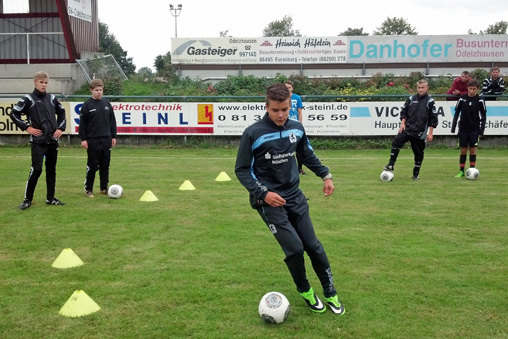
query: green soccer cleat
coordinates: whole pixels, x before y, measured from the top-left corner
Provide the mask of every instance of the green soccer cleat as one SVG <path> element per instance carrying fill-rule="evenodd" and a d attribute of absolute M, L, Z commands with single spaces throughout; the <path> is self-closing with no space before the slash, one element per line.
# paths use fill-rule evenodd
<path fill-rule="evenodd" d="M 316 295 L 313 290 L 314 289 L 310 288 L 309 291 L 301 293 L 300 294 L 307 304 L 310 309 L 314 312 L 321 313 L 326 311 L 326 307 Z"/>
<path fill-rule="evenodd" d="M 460 172 L 456 175 L 454 176 L 457 178 L 464 177 L 465 175 L 463 171 L 458 171 Z"/>
<path fill-rule="evenodd" d="M 334 314 L 341 315 L 345 313 L 345 309 L 341 302 L 338 300 L 338 296 L 336 294 L 335 296 L 327 298 L 326 299 L 327 302 L 330 308 L 330 309 Z"/>

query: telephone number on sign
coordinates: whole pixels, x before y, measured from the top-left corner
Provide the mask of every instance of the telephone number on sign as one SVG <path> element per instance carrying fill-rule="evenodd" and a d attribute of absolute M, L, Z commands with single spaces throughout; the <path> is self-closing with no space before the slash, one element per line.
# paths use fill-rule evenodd
<path fill-rule="evenodd" d="M 324 57 L 319 57 L 319 61 L 322 62 L 335 62 L 346 61 L 346 57 L 344 56 L 322 56 Z"/>
<path fill-rule="evenodd" d="M 336 121 L 344 121 L 348 119 L 348 115 L 346 114 L 332 114 L 328 115 L 322 114 L 308 114 L 307 116 L 307 120 L 310 121 L 323 121 L 327 120 Z"/>
<path fill-rule="evenodd" d="M 258 53 L 249 51 L 245 51 L 243 52 L 239 52 L 239 57 L 256 57 Z"/>
<path fill-rule="evenodd" d="M 248 118 L 250 122 L 251 121 L 252 117 L 254 121 L 258 121 L 261 120 L 261 115 L 255 115 L 251 116 L 243 115 L 229 115 L 231 116 L 223 115 L 218 115 L 217 118 L 220 121 L 228 121 L 226 120 L 235 121 L 248 121 Z"/>
<path fill-rule="evenodd" d="M 336 113 L 328 115 L 322 114 L 307 114 L 307 121 L 324 121 L 328 120 L 333 121 L 344 121 L 348 119 L 348 114 L 334 114 Z M 251 119 L 255 121 L 261 120 L 262 116 L 258 114 L 252 116 L 250 115 L 229 115 L 231 116 L 221 114 L 216 117 L 220 121 L 251 121 Z"/>

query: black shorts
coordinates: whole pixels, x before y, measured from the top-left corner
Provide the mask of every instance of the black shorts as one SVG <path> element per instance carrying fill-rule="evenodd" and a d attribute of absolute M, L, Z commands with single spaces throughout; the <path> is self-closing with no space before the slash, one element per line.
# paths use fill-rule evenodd
<path fill-rule="evenodd" d="M 459 131 L 458 135 L 459 141 L 459 147 L 477 147 L 478 145 L 479 135 L 479 131 L 478 130 L 476 131 Z"/>

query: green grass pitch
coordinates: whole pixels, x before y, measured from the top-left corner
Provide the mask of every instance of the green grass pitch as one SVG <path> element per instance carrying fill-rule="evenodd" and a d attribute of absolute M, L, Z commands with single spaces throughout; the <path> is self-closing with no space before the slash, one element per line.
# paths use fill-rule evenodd
<path fill-rule="evenodd" d="M 30 148 L 0 147 L 0 338 L 406 338 L 508 338 L 508 290 L 507 286 L 508 268 L 508 149 L 479 149 L 477 165 L 481 177 L 475 181 L 457 178 L 459 151 L 455 149 L 427 149 L 419 181 L 411 180 L 412 154 L 410 149 L 401 150 L 393 182 L 381 182 L 379 175 L 388 158 L 388 150 L 340 150 L 315 152 L 333 172 L 336 191 L 331 197 L 323 197 L 321 180 L 313 175 L 301 176 L 301 187 L 308 198 L 316 231 L 328 254 L 341 300 L 347 309 L 344 316 L 312 313 L 299 298 L 283 260 L 283 253 L 255 211 L 250 208 L 247 193 L 234 176 L 235 149 L 166 149 L 119 147 L 113 150 L 109 184 L 120 184 L 124 190 L 124 197 L 116 200 L 100 194 L 92 199 L 84 197 L 83 189 L 86 161 L 85 150 L 77 148 L 60 148 L 57 170 L 57 196 L 66 206 L 45 206 L 45 174 L 40 178 L 32 207 L 25 211 L 18 211 L 30 165 Z M 268 291 L 282 292 L 291 302 L 291 313 L 286 322 L 279 325 L 266 325 L 257 314 L 258 301 Z M 57 313 L 75 290 L 83 290 L 101 307 L 100 311 L 81 318 L 66 318 Z M 85 262 L 83 266 L 61 270 L 50 266 L 64 248 L 70 248 Z M 307 259 L 309 278 L 315 290 L 322 296 L 318 281 Z M 159 200 L 154 202 L 140 202 L 139 198 L 150 189 Z M 197 190 L 183 191 L 178 189 L 185 180 L 190 180 Z M 222 183 L 214 180 L 223 170 L 233 179 Z"/>

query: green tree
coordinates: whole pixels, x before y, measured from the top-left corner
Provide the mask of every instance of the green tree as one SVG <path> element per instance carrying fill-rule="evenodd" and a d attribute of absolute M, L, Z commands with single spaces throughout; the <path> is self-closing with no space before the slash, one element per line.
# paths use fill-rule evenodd
<path fill-rule="evenodd" d="M 229 29 L 224 31 L 219 31 L 219 37 L 223 38 L 224 37 L 231 37 L 231 35 L 229 33 Z"/>
<path fill-rule="evenodd" d="M 502 21 L 498 22 L 494 23 L 496 24 L 490 25 L 485 31 L 480 31 L 480 34 L 507 34 L 508 22 L 506 21 Z"/>
<path fill-rule="evenodd" d="M 147 67 L 143 67 L 138 70 L 137 74 L 147 78 L 151 78 L 153 74 L 151 68 Z"/>
<path fill-rule="evenodd" d="M 374 35 L 416 35 L 418 34 L 412 26 L 408 23 L 406 19 L 402 18 L 392 17 L 394 18 L 387 17 L 387 19 L 382 23 L 380 27 L 377 27 L 377 31 L 374 31 Z"/>
<path fill-rule="evenodd" d="M 301 35 L 299 30 L 293 30 L 293 20 L 291 16 L 285 15 L 281 21 L 277 20 L 269 23 L 267 27 L 263 31 L 263 37 L 288 37 L 295 36 L 299 37 Z"/>
<path fill-rule="evenodd" d="M 162 77 L 168 80 L 170 80 L 174 78 L 175 77 L 174 68 L 171 62 L 171 52 L 168 52 L 164 55 L 157 55 L 154 61 L 154 66 L 156 70 L 157 76 Z"/>
<path fill-rule="evenodd" d="M 368 36 L 369 34 L 370 33 L 364 32 L 363 31 L 363 27 L 359 28 L 352 28 L 348 27 L 348 29 L 338 35 L 341 36 Z"/>
<path fill-rule="evenodd" d="M 135 73 L 136 67 L 133 63 L 131 58 L 127 57 L 127 52 L 123 50 L 120 44 L 112 33 L 109 32 L 109 27 L 106 23 L 99 22 L 99 48 L 100 52 L 107 54 L 111 54 L 115 59 L 123 71 L 127 76 L 131 75 Z"/>

